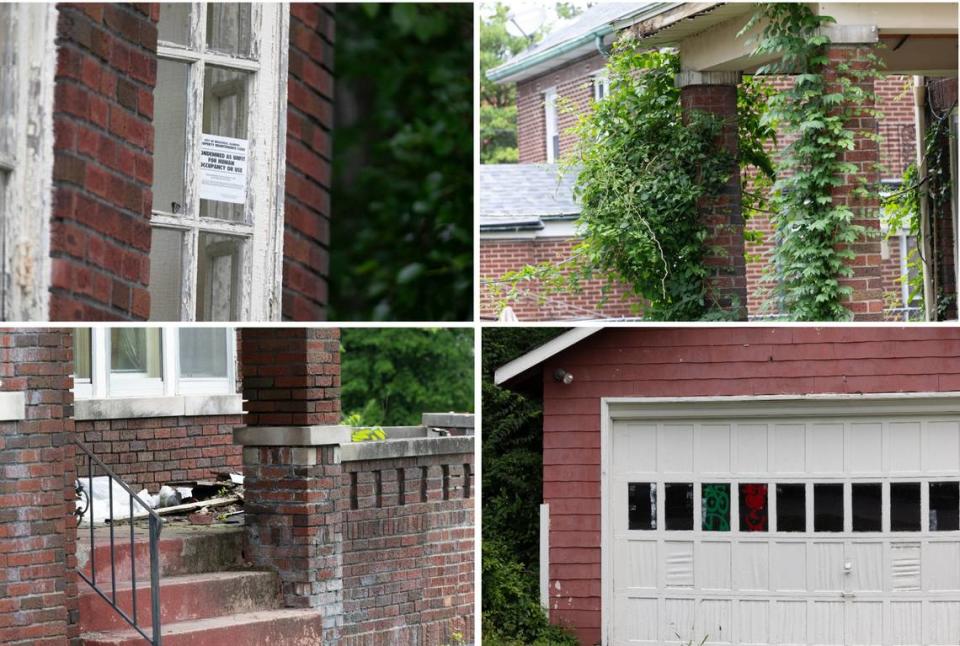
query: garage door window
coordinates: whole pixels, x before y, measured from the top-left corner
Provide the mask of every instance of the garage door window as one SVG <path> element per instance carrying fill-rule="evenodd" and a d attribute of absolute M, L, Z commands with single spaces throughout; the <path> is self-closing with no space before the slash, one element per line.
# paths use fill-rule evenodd
<path fill-rule="evenodd" d="M 806 484 L 776 484 L 777 512 L 777 530 L 781 532 L 806 532 Z"/>
<path fill-rule="evenodd" d="M 921 531 L 921 516 L 920 483 L 891 483 L 890 488 L 891 531 Z"/>
<path fill-rule="evenodd" d="M 632 530 L 656 530 L 656 485 L 652 483 L 628 483 L 628 511 L 629 515 L 628 528 Z"/>
<path fill-rule="evenodd" d="M 929 498 L 930 510 L 929 515 L 930 531 L 955 531 L 960 530 L 960 483 L 954 482 L 930 482 L 929 487 Z"/>
<path fill-rule="evenodd" d="M 740 532 L 768 532 L 768 517 L 767 484 L 759 483 L 745 483 L 739 485 Z"/>
<path fill-rule="evenodd" d="M 730 485 L 725 483 L 717 483 L 713 484 L 702 484 L 702 530 L 707 531 L 715 531 L 726 532 L 730 531 Z"/>
<path fill-rule="evenodd" d="M 152 226 L 151 275 L 151 318 L 155 320 L 238 320 L 278 318 L 280 284 L 279 264 L 282 227 L 283 150 L 286 62 L 288 22 L 285 3 L 163 3 L 160 10 L 157 79 L 155 91 L 155 153 Z"/>
<path fill-rule="evenodd" d="M 665 488 L 665 525 L 667 530 L 689 531 L 693 529 L 693 513 L 694 507 L 692 483 L 666 483 Z"/>
<path fill-rule="evenodd" d="M 843 484 L 814 484 L 814 531 L 819 532 L 842 532 L 844 523 L 843 502 Z"/>
<path fill-rule="evenodd" d="M 882 485 L 878 483 L 853 483 L 852 488 L 852 528 L 854 532 L 877 532 L 882 530 Z"/>

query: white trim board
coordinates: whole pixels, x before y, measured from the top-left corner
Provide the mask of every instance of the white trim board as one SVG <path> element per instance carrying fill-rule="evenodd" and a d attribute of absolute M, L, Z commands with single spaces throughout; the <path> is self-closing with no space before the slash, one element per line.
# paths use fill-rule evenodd
<path fill-rule="evenodd" d="M 527 353 L 503 365 L 495 371 L 495 384 L 500 385 L 588 337 L 603 329 L 599 327 L 578 327 L 568 331 Z"/>

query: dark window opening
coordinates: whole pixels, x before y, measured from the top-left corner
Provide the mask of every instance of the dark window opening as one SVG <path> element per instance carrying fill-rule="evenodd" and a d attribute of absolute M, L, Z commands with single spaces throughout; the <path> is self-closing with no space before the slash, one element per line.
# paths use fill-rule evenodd
<path fill-rule="evenodd" d="M 707 531 L 730 531 L 730 484 L 702 484 L 702 530 Z"/>
<path fill-rule="evenodd" d="M 814 532 L 842 532 L 844 528 L 843 491 L 843 484 L 814 484 Z"/>
<path fill-rule="evenodd" d="M 747 532 L 764 532 L 768 531 L 767 485 L 760 483 L 739 484 L 740 526 L 740 531 Z"/>
<path fill-rule="evenodd" d="M 806 532 L 806 486 L 802 484 L 777 484 L 776 488 L 777 504 L 777 531 L 784 532 Z"/>
<path fill-rule="evenodd" d="M 891 531 L 920 531 L 921 527 L 920 483 L 891 483 L 890 488 L 890 499 Z"/>
<path fill-rule="evenodd" d="M 665 487 L 665 529 L 670 530 L 688 531 L 693 529 L 693 515 L 694 510 L 693 495 L 693 483 L 667 483 Z"/>
<path fill-rule="evenodd" d="M 628 530 L 656 530 L 656 485 L 651 483 L 628 483 Z"/>
<path fill-rule="evenodd" d="M 854 532 L 876 532 L 882 530 L 882 485 L 878 483 L 853 483 L 852 488 L 852 528 Z"/>
<path fill-rule="evenodd" d="M 930 508 L 929 515 L 930 531 L 955 531 L 960 529 L 960 483 L 954 482 L 930 482 L 929 487 Z"/>

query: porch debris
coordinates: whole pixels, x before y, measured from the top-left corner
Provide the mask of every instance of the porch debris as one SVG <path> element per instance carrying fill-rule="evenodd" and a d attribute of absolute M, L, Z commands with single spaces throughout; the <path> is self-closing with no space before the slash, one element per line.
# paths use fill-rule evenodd
<path fill-rule="evenodd" d="M 120 483 L 107 476 L 100 476 L 90 479 L 77 480 L 77 489 L 79 497 L 76 502 L 77 508 L 83 512 L 78 524 L 102 523 L 129 518 L 131 509 L 131 501 L 127 492 Z M 134 518 L 147 515 L 146 507 L 140 504 L 137 500 L 133 500 L 132 508 Z M 145 488 L 136 494 L 146 505 L 153 506 L 153 498 Z M 112 511 L 110 507 L 111 483 L 112 481 Z M 92 488 L 92 492 L 87 490 Z"/>
<path fill-rule="evenodd" d="M 162 508 L 157 510 L 158 515 L 183 514 L 195 510 L 207 508 L 216 508 L 225 506 L 240 502 L 244 499 L 238 494 L 232 494 L 232 495 L 168 507 Z"/>

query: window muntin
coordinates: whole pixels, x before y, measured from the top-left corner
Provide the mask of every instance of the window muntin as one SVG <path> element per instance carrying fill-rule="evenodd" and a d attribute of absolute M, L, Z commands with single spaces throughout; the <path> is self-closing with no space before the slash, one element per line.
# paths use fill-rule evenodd
<path fill-rule="evenodd" d="M 921 530 L 921 488 L 919 482 L 896 482 L 890 484 L 890 530 L 896 532 L 915 532 Z"/>
<path fill-rule="evenodd" d="M 844 517 L 843 484 L 837 483 L 816 483 L 814 487 L 814 532 L 842 532 L 844 528 Z"/>
<path fill-rule="evenodd" d="M 960 530 L 960 482 L 929 482 L 929 531 L 955 531 Z"/>
<path fill-rule="evenodd" d="M 785 483 L 776 485 L 777 523 L 777 532 L 806 532 L 806 485 L 801 483 Z"/>
<path fill-rule="evenodd" d="M 182 329 L 171 327 L 137 328 L 133 327 L 109 328 L 78 328 L 74 332 L 74 394 L 77 399 L 100 399 L 118 397 L 141 397 L 232 394 L 236 392 L 235 373 L 236 339 L 233 328 L 194 328 Z"/>
<path fill-rule="evenodd" d="M 560 155 L 557 110 L 557 96 L 555 88 L 545 90 L 544 97 L 546 144 L 547 163 L 554 163 L 559 160 Z"/>
<path fill-rule="evenodd" d="M 628 530 L 655 530 L 657 526 L 656 493 L 656 483 L 636 483 L 630 482 L 628 486 Z"/>
<path fill-rule="evenodd" d="M 150 263 L 168 273 L 174 267 L 175 276 L 151 282 L 151 320 L 217 320 L 278 319 L 280 312 L 280 251 L 282 243 L 282 200 L 283 172 L 281 140 L 285 132 L 285 103 L 280 97 L 285 80 L 288 39 L 285 3 L 186 4 L 162 3 L 158 35 L 158 84 L 155 92 L 156 144 L 153 226 L 163 260 Z M 239 148 L 245 148 L 245 175 L 239 175 L 229 196 L 201 190 L 201 143 L 205 135 L 227 137 Z M 212 295 L 213 276 L 224 277 L 224 265 L 230 265 L 227 296 Z M 210 248 L 214 241 L 231 243 L 228 255 Z M 212 257 L 219 269 L 215 274 L 207 271 Z"/>
<path fill-rule="evenodd" d="M 768 488 L 766 483 L 740 483 L 739 491 L 740 532 L 768 532 L 768 504 L 767 500 Z"/>
<path fill-rule="evenodd" d="M 711 484 L 703 483 L 701 493 L 701 525 L 703 531 L 730 532 L 730 485 L 726 483 L 717 483 Z"/>

